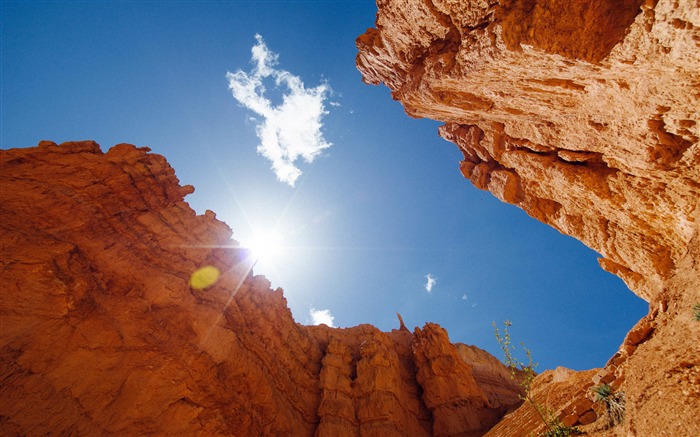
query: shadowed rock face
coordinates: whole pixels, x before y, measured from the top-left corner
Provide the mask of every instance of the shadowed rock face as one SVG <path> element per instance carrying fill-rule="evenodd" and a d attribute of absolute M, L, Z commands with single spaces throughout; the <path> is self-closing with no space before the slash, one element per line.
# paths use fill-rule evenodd
<path fill-rule="evenodd" d="M 252 259 L 230 239 L 232 231 L 209 211 L 198 217 L 182 199 L 194 189 L 182 186 L 163 157 L 123 143 L 103 153 L 95 142 L 41 143 L 37 148 L 0 150 L 0 305 L 2 325 L 0 348 L 0 427 L 3 435 L 77 435 L 330 436 L 431 436 L 482 435 L 508 410 L 519 404 L 517 385 L 501 376 L 508 371 L 491 356 L 475 347 L 451 345 L 445 330 L 431 323 L 412 333 L 405 328 L 383 333 L 369 324 L 346 329 L 298 325 L 292 318 L 281 289 L 271 290 L 267 279 L 251 274 Z M 192 273 L 204 266 L 215 266 L 222 274 L 214 285 L 201 291 L 188 286 Z"/>
<path fill-rule="evenodd" d="M 498 3 L 501 5 L 493 8 L 493 17 L 501 23 L 502 37 L 504 42 L 509 50 L 520 50 L 522 44 L 530 45 L 551 54 L 556 54 L 572 59 L 599 62 L 606 58 L 615 46 L 622 41 L 637 15 L 641 13 L 640 7 L 644 0 L 576 0 L 572 1 L 550 0 L 507 0 L 499 2 L 489 2 L 494 6 Z"/>
<path fill-rule="evenodd" d="M 622 278 L 635 294 L 650 302 L 650 312 L 623 342 L 620 351 L 604 369 L 628 395 L 628 419 L 619 435 L 699 435 L 696 417 L 700 412 L 700 351 L 697 346 L 700 323 L 692 322 L 692 306 L 700 300 L 700 224 L 700 126 L 700 7 L 695 1 L 653 0 L 642 1 L 492 0 L 379 0 L 376 26 L 357 38 L 357 65 L 366 83 L 387 85 L 409 115 L 444 121 L 439 135 L 457 145 L 464 155 L 460 170 L 473 184 L 522 209 L 535 218 L 578 239 L 601 254 L 600 266 Z M 677 374 L 676 385 L 667 382 Z"/>

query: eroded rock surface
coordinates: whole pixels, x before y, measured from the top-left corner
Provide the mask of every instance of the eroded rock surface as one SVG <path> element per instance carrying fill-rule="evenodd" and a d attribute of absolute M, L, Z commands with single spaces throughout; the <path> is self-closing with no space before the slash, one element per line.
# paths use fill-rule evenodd
<path fill-rule="evenodd" d="M 700 201 L 700 5 L 695 1 L 661 0 L 607 0 L 603 1 L 515 0 L 379 0 L 376 26 L 357 38 L 357 65 L 366 83 L 387 85 L 409 115 L 444 121 L 439 135 L 456 144 L 465 156 L 459 169 L 475 186 L 525 210 L 528 214 L 581 241 L 602 254 L 601 267 L 621 277 L 636 294 L 650 302 L 650 314 L 636 326 L 621 347 L 616 364 L 608 363 L 604 371 L 614 375 L 628 395 L 628 418 L 619 435 L 700 435 L 700 425 L 692 418 L 700 415 L 700 374 L 699 323 L 692 321 L 692 306 L 700 300 L 699 235 Z"/>
<path fill-rule="evenodd" d="M 654 6 L 647 2 L 591 1 L 569 2 L 546 0 L 521 2 L 405 0 L 379 3 L 376 27 L 358 38 L 358 66 L 366 83 L 385 83 L 410 115 L 446 121 L 439 134 L 458 145 L 465 155 L 460 171 L 478 187 L 489 190 L 501 200 L 518 205 L 534 217 L 578 239 L 603 254 L 602 266 L 623 278 L 634 291 L 649 301 L 656 297 L 684 254 L 697 224 L 692 217 L 700 196 L 700 161 L 698 116 L 700 19 L 696 2 L 661 0 Z"/>
<path fill-rule="evenodd" d="M 481 350 L 464 361 L 441 327 L 430 324 L 412 333 L 404 327 L 387 333 L 368 325 L 345 329 L 298 325 L 293 319 L 281 290 L 272 290 L 266 278 L 251 273 L 252 259 L 231 240 L 232 231 L 211 212 L 198 216 L 182 199 L 194 188 L 182 187 L 163 157 L 123 143 L 103 153 L 95 142 L 41 143 L 37 148 L 0 150 L 0 312 L 0 434 L 8 436 L 47 435 L 320 436 L 447 436 L 482 435 L 509 409 L 518 404 L 516 384 L 498 379 L 505 369 L 497 366 L 487 371 L 480 364 L 496 360 Z M 222 273 L 217 283 L 201 291 L 188 285 L 193 272 L 204 266 L 214 266 Z M 450 411 L 460 413 L 456 421 Z"/>

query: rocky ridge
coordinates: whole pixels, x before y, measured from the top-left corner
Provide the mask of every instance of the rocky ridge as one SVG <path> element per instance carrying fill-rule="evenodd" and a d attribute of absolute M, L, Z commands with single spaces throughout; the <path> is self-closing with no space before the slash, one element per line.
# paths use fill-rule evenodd
<path fill-rule="evenodd" d="M 630 333 L 602 372 L 628 395 L 627 421 L 612 431 L 595 431 L 644 436 L 700 434 L 695 418 L 700 412 L 700 329 L 692 317 L 692 306 L 700 301 L 700 182 L 700 45 L 700 5 L 693 1 L 661 0 L 588 1 L 536 0 L 527 1 L 379 0 L 376 26 L 357 38 L 357 66 L 368 84 L 384 83 L 410 116 L 430 118 L 445 122 L 438 133 L 456 144 L 465 156 L 459 169 L 477 188 L 488 190 L 504 202 L 515 204 L 532 216 L 581 241 L 601 254 L 600 266 L 622 278 L 634 293 L 650 302 L 650 312 Z M 567 401 L 563 397 L 551 407 L 563 411 L 580 390 L 572 390 Z M 522 426 L 515 435 L 527 435 L 537 429 L 518 421 Z"/>
<path fill-rule="evenodd" d="M 281 289 L 271 290 L 267 279 L 252 274 L 253 259 L 231 239 L 231 230 L 210 211 L 198 217 L 183 199 L 193 188 L 180 186 L 173 170 L 161 156 L 127 144 L 118 144 L 105 153 L 93 141 L 63 143 L 41 142 L 37 148 L 0 150 L 0 321 L 0 435 L 44 435 L 361 436 L 481 436 L 508 410 L 519 404 L 517 385 L 501 376 L 508 370 L 480 348 L 451 344 L 445 331 L 433 323 L 411 332 L 404 327 L 385 333 L 369 325 L 343 329 L 295 324 Z M 203 266 L 213 266 L 222 274 L 209 288 L 195 287 L 191 275 Z"/>

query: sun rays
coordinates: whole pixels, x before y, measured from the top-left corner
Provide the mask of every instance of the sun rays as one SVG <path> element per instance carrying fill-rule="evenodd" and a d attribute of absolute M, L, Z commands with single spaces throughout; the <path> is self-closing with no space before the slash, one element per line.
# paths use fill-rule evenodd
<path fill-rule="evenodd" d="M 251 254 L 255 261 L 262 261 L 268 263 L 274 263 L 278 257 L 284 254 L 285 249 L 284 242 L 284 236 L 274 231 L 264 233 L 255 232 L 253 237 L 248 241 L 241 242 L 241 246 L 251 251 Z"/>

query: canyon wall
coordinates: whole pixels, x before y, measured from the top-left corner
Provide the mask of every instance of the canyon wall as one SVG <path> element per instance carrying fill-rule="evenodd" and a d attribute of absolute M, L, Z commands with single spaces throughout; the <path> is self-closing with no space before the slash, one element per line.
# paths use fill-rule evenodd
<path fill-rule="evenodd" d="M 459 170 L 473 185 L 521 208 L 535 218 L 578 239 L 601 254 L 600 266 L 622 278 L 633 292 L 650 302 L 650 313 L 631 331 L 605 370 L 628 396 L 628 417 L 619 435 L 700 435 L 696 418 L 700 412 L 700 324 L 692 319 L 692 306 L 700 301 L 699 235 L 700 165 L 700 4 L 693 0 L 470 0 L 378 0 L 376 26 L 357 38 L 357 65 L 366 83 L 385 84 L 411 117 L 425 117 L 445 122 L 438 134 L 457 145 L 464 155 Z"/>
<path fill-rule="evenodd" d="M 37 148 L 0 150 L 0 382 L 0 434 L 4 436 L 64 435 L 273 436 L 482 436 L 507 411 L 519 405 L 519 387 L 507 377 L 507 370 L 493 357 L 475 347 L 451 344 L 445 331 L 433 323 L 411 332 L 403 326 L 388 333 L 367 325 L 344 329 L 295 324 L 281 289 L 271 290 L 268 280 L 251 272 L 254 259 L 231 238 L 231 230 L 209 211 L 198 217 L 182 198 L 194 189 L 180 186 L 174 172 L 163 157 L 123 143 L 104 153 L 95 142 L 41 143 Z"/>
<path fill-rule="evenodd" d="M 357 64 L 366 83 L 385 83 L 410 115 L 446 121 L 439 134 L 456 143 L 465 156 L 460 171 L 478 187 L 490 191 L 501 200 L 518 205 L 534 217 L 584 242 L 602 254 L 601 266 L 623 278 L 634 291 L 647 300 L 654 300 L 684 254 L 698 223 L 693 218 L 700 194 L 700 153 L 698 149 L 698 106 L 700 91 L 698 40 L 700 33 L 698 6 L 691 1 L 660 1 L 656 6 L 615 0 L 573 2 L 550 0 L 513 2 L 404 0 L 379 3 L 377 25 L 358 38 Z"/>
<path fill-rule="evenodd" d="M 527 404 L 501 418 L 519 404 L 518 389 L 501 363 L 477 348 L 451 344 L 445 331 L 433 323 L 411 332 L 404 327 L 386 333 L 368 325 L 342 329 L 295 324 L 282 293 L 251 271 L 253 259 L 231 239 L 232 232 L 210 212 L 198 217 L 183 200 L 193 187 L 181 187 L 165 158 L 123 143 L 104 153 L 90 141 L 0 151 L 0 434 L 5 435 L 82 435 L 479 436 L 527 436 L 542 427 Z M 700 301 L 700 148 L 698 141 L 700 6 L 693 0 L 611 0 L 379 0 L 376 27 L 358 38 L 358 67 L 367 83 L 385 83 L 410 115 L 445 121 L 439 132 L 465 154 L 459 169 L 471 182 L 601 252 L 601 266 L 622 278 L 636 294 L 650 302 L 650 311 L 621 342 L 621 348 L 602 369 L 577 373 L 558 368 L 537 378 L 534 394 L 564 419 L 600 436 L 700 436 L 700 323 L 693 319 L 692 306 Z M 627 397 L 626 421 L 611 429 L 603 429 L 586 399 L 589 386 L 606 381 Z M 221 275 L 207 288 L 193 281 L 193 273 L 208 265 Z"/>

